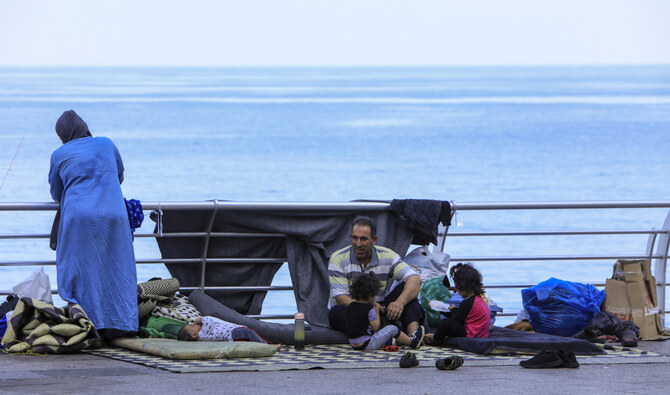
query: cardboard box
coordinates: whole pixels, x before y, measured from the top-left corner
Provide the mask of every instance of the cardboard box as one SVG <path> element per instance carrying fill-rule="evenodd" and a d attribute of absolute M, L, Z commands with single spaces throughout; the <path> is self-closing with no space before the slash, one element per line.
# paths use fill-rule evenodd
<path fill-rule="evenodd" d="M 640 329 L 640 339 L 649 340 L 667 338 L 661 322 L 657 301 L 656 282 L 651 272 L 651 266 L 649 260 L 618 260 L 614 266 L 613 278 L 606 280 L 606 290 L 605 309 L 621 319 L 634 322 Z"/>

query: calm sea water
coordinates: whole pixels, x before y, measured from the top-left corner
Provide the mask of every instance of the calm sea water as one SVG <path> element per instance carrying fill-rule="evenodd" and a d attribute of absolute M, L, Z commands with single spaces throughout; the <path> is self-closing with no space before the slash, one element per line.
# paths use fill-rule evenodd
<path fill-rule="evenodd" d="M 670 66 L 630 66 L 618 67 L 345 68 L 0 68 L 0 183 L 15 153 L 17 157 L 0 192 L 0 202 L 50 202 L 47 179 L 50 153 L 60 145 L 53 123 L 64 110 L 75 109 L 87 122 L 93 134 L 108 136 L 117 144 L 126 165 L 124 196 L 145 201 L 194 201 L 216 199 L 248 201 L 345 201 L 358 199 L 425 198 L 465 202 L 510 201 L 648 200 L 670 199 Z M 452 232 L 499 229 L 645 229 L 661 226 L 668 210 L 654 210 L 508 212 L 460 212 Z M 541 255 L 643 253 L 647 237 L 601 238 L 496 238 L 485 241 L 468 238 L 449 238 L 446 251 L 455 256 Z M 573 281 L 602 282 L 611 274 L 611 262 L 478 263 L 487 283 L 538 282 L 553 276 Z M 0 233 L 47 233 L 54 213 L 0 213 Z M 55 259 L 43 240 L 0 241 L 1 260 Z M 263 313 L 286 313 L 295 308 L 291 292 L 278 292 L 268 297 Z M 520 308 L 519 290 L 490 290 L 491 296 L 509 312 Z M 28 275 L 34 268 L 2 268 L 0 289 L 7 289 Z M 152 239 L 136 239 L 137 258 L 158 257 L 158 251 Z M 141 265 L 138 272 L 141 282 L 155 275 L 168 276 L 166 269 L 156 265 Z M 286 269 L 275 278 L 275 285 L 290 284 Z M 55 285 L 55 270 L 46 269 Z M 140 230 L 150 231 L 150 222 Z"/>

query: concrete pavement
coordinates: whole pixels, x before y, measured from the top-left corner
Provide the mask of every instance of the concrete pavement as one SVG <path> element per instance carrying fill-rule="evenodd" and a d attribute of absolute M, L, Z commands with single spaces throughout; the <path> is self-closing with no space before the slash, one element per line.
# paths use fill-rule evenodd
<path fill-rule="evenodd" d="M 470 394 L 524 393 L 601 394 L 623 393 L 630 394 L 670 393 L 670 363 L 656 364 L 639 364 L 583 365 L 577 369 L 550 369 L 530 370 L 515 366 L 483 367 L 462 367 L 454 371 L 440 371 L 431 367 L 363 369 L 342 369 L 264 372 L 180 373 L 173 373 L 144 366 L 86 354 L 36 356 L 32 355 L 7 355 L 0 352 L 0 394 L 64 394 L 123 393 L 173 394 L 189 392 L 239 394 L 342 394 L 378 393 L 383 394 L 442 394 L 447 393 Z M 640 342 L 640 348 L 670 357 L 670 341 L 660 342 Z"/>

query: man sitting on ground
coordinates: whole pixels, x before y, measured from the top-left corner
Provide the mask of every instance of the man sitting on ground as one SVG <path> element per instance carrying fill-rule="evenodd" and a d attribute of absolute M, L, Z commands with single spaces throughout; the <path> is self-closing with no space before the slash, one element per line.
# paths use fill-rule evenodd
<path fill-rule="evenodd" d="M 384 316 L 394 324 L 400 323 L 399 327 L 413 339 L 417 339 L 420 344 L 424 334 L 424 329 L 421 325 L 424 315 L 417 297 L 421 286 L 421 280 L 419 274 L 408 265 L 394 252 L 387 248 L 376 245 L 378 239 L 375 221 L 368 217 L 360 217 L 355 219 L 351 229 L 352 245 L 344 248 L 333 253 L 329 261 L 329 276 L 331 295 L 329 318 L 330 326 L 341 332 L 345 331 L 345 314 L 347 306 L 353 301 L 349 293 L 349 287 L 355 278 L 364 274 L 368 275 L 372 273 L 381 283 L 380 291 L 377 297 L 377 304 Z M 391 290 L 395 280 L 397 285 Z"/>

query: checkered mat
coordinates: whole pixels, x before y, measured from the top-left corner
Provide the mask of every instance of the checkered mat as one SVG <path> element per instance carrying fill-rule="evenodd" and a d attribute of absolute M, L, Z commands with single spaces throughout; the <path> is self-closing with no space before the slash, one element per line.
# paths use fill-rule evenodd
<path fill-rule="evenodd" d="M 404 351 L 386 352 L 381 350 L 365 351 L 354 351 L 347 345 L 309 345 L 299 351 L 287 345 L 271 357 L 230 359 L 190 360 L 172 360 L 114 347 L 84 351 L 91 354 L 144 365 L 180 373 L 201 372 L 305 370 L 310 369 L 398 368 L 399 360 Z M 449 348 L 423 347 L 414 351 L 422 367 L 433 367 L 436 359 L 454 355 L 462 356 L 465 361 L 463 366 L 491 366 L 518 365 L 520 361 L 529 359 L 533 355 L 480 355 Z M 607 346 L 607 355 L 587 356 L 578 356 L 579 364 L 670 363 L 670 357 L 638 350 Z"/>

